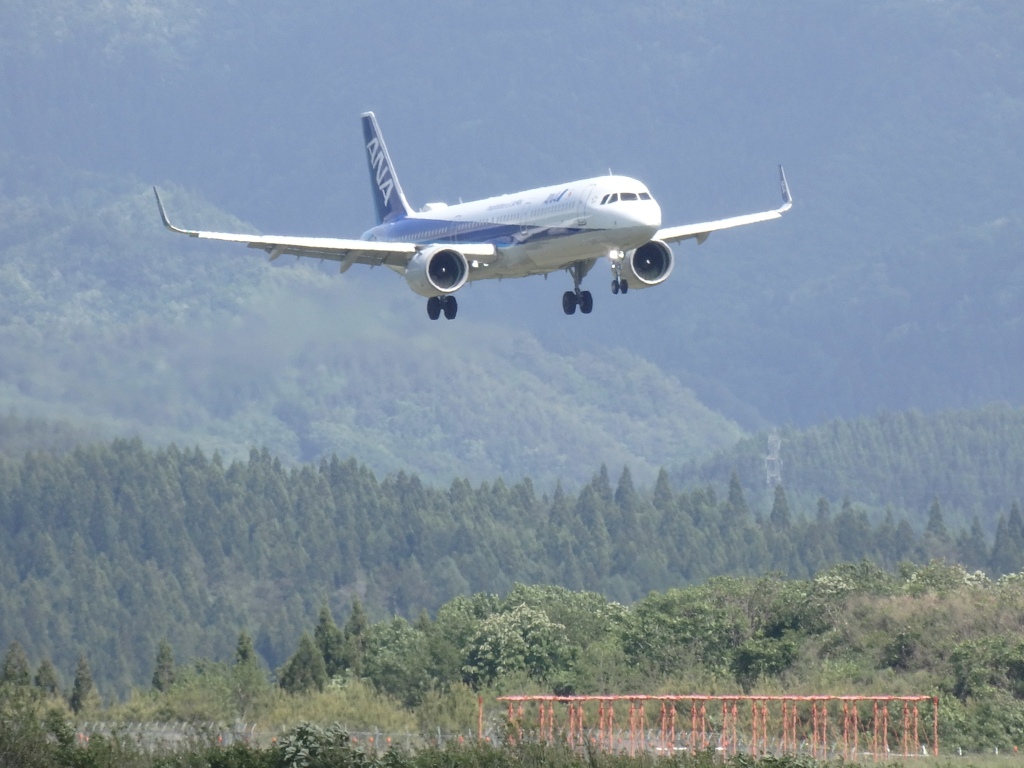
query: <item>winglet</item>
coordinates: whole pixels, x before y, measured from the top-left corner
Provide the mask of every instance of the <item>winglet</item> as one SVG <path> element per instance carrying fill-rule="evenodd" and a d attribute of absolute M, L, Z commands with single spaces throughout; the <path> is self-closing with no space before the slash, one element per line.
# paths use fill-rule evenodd
<path fill-rule="evenodd" d="M 792 206 L 793 200 L 784 171 L 783 167 L 780 163 L 779 169 L 781 192 L 784 204 L 777 210 L 781 213 L 788 211 Z"/>
<path fill-rule="evenodd" d="M 171 224 L 167 216 L 165 209 L 158 192 L 155 186 L 153 188 L 163 225 L 169 230 L 173 232 L 184 234 L 194 237 L 198 237 L 198 232 L 179 228 Z"/>

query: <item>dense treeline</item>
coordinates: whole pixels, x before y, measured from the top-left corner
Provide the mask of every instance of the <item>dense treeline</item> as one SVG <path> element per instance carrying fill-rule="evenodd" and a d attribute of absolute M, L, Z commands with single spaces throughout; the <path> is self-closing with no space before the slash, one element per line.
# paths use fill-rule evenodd
<path fill-rule="evenodd" d="M 232 662 L 195 660 L 176 666 L 172 646 L 163 641 L 151 662 L 152 678 L 125 701 L 105 707 L 94 693 L 86 659 L 81 660 L 66 701 L 43 662 L 34 678 L 25 653 L 17 643 L 9 647 L 0 672 L 0 690 L 30 695 L 78 721 L 260 723 L 263 740 L 298 722 L 341 723 L 357 732 L 412 733 L 473 733 L 477 726 L 477 694 L 483 698 L 489 724 L 500 721 L 499 693 L 728 693 L 864 695 L 928 694 L 941 697 L 939 737 L 946 750 L 990 751 L 1014 746 L 1024 722 L 1024 646 L 1018 630 L 1024 618 L 1024 574 L 1013 574 L 996 581 L 938 561 L 922 566 L 905 565 L 894 575 L 868 563 L 836 566 L 810 579 L 719 577 L 701 585 L 653 592 L 629 608 L 593 592 L 517 585 L 503 598 L 487 593 L 456 597 L 443 605 L 433 620 L 423 612 L 412 624 L 401 616 L 370 623 L 357 599 L 340 627 L 324 605 L 272 682 L 259 663 L 250 636 L 240 633 Z"/>
<path fill-rule="evenodd" d="M 935 497 L 941 499 L 946 524 L 969 528 L 975 515 L 990 535 L 1000 518 L 1021 495 L 1021 479 L 1024 475 L 1024 409 L 996 404 L 980 409 L 925 414 L 917 411 L 887 413 L 851 420 L 837 420 L 804 430 L 780 429 L 783 482 L 790 495 L 823 496 L 835 499 L 847 495 L 880 509 L 888 505 L 920 520 Z M 724 482 L 736 471 L 746 488 L 764 482 L 768 437 L 764 434 L 746 438 L 709 460 L 692 463 L 673 475 L 683 485 Z"/>
<path fill-rule="evenodd" d="M 604 467 L 577 493 L 539 493 L 528 478 L 511 485 L 500 480 L 475 486 L 458 479 L 446 488 L 432 488 L 404 472 L 381 480 L 357 461 L 336 459 L 286 468 L 265 450 L 253 450 L 248 461 L 228 463 L 197 450 L 147 449 L 137 440 L 80 447 L 63 455 L 35 453 L 0 463 L 0 644 L 18 640 L 69 676 L 79 655 L 88 650 L 97 682 L 109 695 L 145 680 L 160 638 L 167 638 L 183 657 L 229 657 L 240 627 L 250 627 L 258 653 L 274 668 L 286 660 L 303 627 L 324 603 L 343 612 L 354 594 L 360 596 L 372 616 L 415 616 L 423 609 L 433 611 L 455 595 L 477 592 L 507 593 L 516 582 L 544 583 L 594 591 L 627 603 L 650 591 L 703 582 L 713 575 L 779 573 L 805 578 L 837 562 L 868 559 L 890 570 L 902 562 L 944 557 L 997 574 L 1019 570 L 1024 549 L 1024 522 L 1014 506 L 990 547 L 978 525 L 957 532 L 946 527 L 939 502 L 932 503 L 926 529 L 918 534 L 907 521 L 887 516 L 874 523 L 860 506 L 846 501 L 835 510 L 823 497 L 810 509 L 792 508 L 780 486 L 770 505 L 750 504 L 736 476 L 723 490 L 711 486 L 675 491 L 663 471 L 650 492 L 636 487 L 627 468 L 614 484 Z"/>

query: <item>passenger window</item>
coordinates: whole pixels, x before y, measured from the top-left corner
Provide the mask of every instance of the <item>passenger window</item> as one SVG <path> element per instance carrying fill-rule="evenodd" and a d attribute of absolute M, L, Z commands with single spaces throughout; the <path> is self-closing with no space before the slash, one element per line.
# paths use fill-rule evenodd
<path fill-rule="evenodd" d="M 610 204 L 618 201 L 618 193 L 614 193 L 609 196 L 608 203 Z"/>
<path fill-rule="evenodd" d="M 625 192 L 620 195 L 621 200 L 625 201 L 630 200 L 637 200 L 637 194 L 630 192 Z"/>
<path fill-rule="evenodd" d="M 649 200 L 651 199 L 651 195 L 649 193 L 645 192 L 641 192 L 638 197 L 642 200 Z"/>

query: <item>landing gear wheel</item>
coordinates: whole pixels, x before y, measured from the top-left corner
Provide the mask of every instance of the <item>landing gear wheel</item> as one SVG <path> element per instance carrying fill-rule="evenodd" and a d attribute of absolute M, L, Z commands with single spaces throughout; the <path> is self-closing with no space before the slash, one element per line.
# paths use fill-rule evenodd
<path fill-rule="evenodd" d="M 624 295 L 628 292 L 628 284 L 625 278 L 622 278 L 619 282 L 619 292 Z"/>
<path fill-rule="evenodd" d="M 563 294 L 562 301 L 562 306 L 563 310 L 566 315 L 571 315 L 575 313 L 577 305 L 577 298 L 575 293 L 571 291 L 567 291 Z"/>
<path fill-rule="evenodd" d="M 590 314 L 593 309 L 593 298 L 591 292 L 587 291 L 582 291 L 579 296 L 578 302 L 579 304 L 581 313 L 586 314 Z"/>
<path fill-rule="evenodd" d="M 442 309 L 441 298 L 436 296 L 428 299 L 427 308 L 428 317 L 432 320 L 437 320 L 439 317 Z"/>
<path fill-rule="evenodd" d="M 617 279 L 613 279 L 612 283 L 611 288 L 613 294 L 618 294 L 620 291 L 620 281 Z"/>
<path fill-rule="evenodd" d="M 453 296 L 445 296 L 442 303 L 444 314 L 446 319 L 451 320 L 455 318 L 457 313 L 458 307 L 456 298 Z"/>

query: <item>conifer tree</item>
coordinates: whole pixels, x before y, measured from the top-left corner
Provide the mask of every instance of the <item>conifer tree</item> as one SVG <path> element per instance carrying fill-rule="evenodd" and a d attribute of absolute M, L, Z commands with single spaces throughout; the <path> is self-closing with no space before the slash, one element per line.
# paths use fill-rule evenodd
<path fill-rule="evenodd" d="M 252 664 L 258 664 L 258 657 L 251 637 L 246 630 L 243 629 L 240 634 L 236 645 L 235 664 L 237 666 Z"/>
<path fill-rule="evenodd" d="M 1001 515 L 998 520 L 990 561 L 990 572 L 996 575 L 1001 575 L 1020 572 L 1024 566 L 1024 534 L 1022 534 L 1021 517 L 1018 505 L 1014 503 L 1008 519 Z"/>
<path fill-rule="evenodd" d="M 314 639 L 323 656 L 328 677 L 333 677 L 339 674 L 344 670 L 345 642 L 345 636 L 341 629 L 335 624 L 328 605 L 324 604 L 320 610 L 318 623 L 314 633 Z"/>
<path fill-rule="evenodd" d="M 928 511 L 928 521 L 926 527 L 926 531 L 941 542 L 948 541 L 948 533 L 946 528 L 939 501 L 937 497 L 934 497 Z"/>
<path fill-rule="evenodd" d="M 58 674 L 56 669 L 52 663 L 48 658 L 44 658 L 40 664 L 34 679 L 35 686 L 43 691 L 46 696 L 55 696 L 60 694 L 60 683 Z"/>
<path fill-rule="evenodd" d="M 247 719 L 267 692 L 268 687 L 266 677 L 260 664 L 252 639 L 244 628 L 239 636 L 236 646 L 235 663 L 232 669 L 232 692 L 239 715 L 242 719 Z"/>
<path fill-rule="evenodd" d="M 659 471 L 653 491 L 653 505 L 660 513 L 665 514 L 671 507 L 674 501 L 674 497 L 667 471 L 662 467 Z"/>
<path fill-rule="evenodd" d="M 831 521 L 831 507 L 827 497 L 821 496 L 818 500 L 816 510 L 816 522 L 820 525 L 828 525 Z"/>
<path fill-rule="evenodd" d="M 957 542 L 957 557 L 961 563 L 970 569 L 980 569 L 986 567 L 990 558 L 990 554 L 981 524 L 978 516 L 974 514 L 969 532 L 962 532 Z"/>
<path fill-rule="evenodd" d="M 726 507 L 723 511 L 723 516 L 728 523 L 734 523 L 747 518 L 749 514 L 749 510 L 739 478 L 738 473 L 734 470 L 731 475 L 729 483 Z"/>
<path fill-rule="evenodd" d="M 173 685 L 175 678 L 175 668 L 172 649 L 166 639 L 162 639 L 159 644 L 152 680 L 152 685 L 154 689 L 161 692 L 165 692 Z"/>
<path fill-rule="evenodd" d="M 1018 503 L 1014 501 L 1007 519 L 1007 533 L 1012 544 L 1016 547 L 1019 552 L 1024 552 L 1024 518 L 1021 513 L 1020 507 Z"/>
<path fill-rule="evenodd" d="M 896 534 L 892 543 L 891 549 L 893 562 L 899 562 L 906 558 L 912 550 L 915 535 L 912 527 L 905 517 L 901 517 L 896 527 Z"/>
<path fill-rule="evenodd" d="M 13 641 L 9 646 L 0 669 L 0 685 L 30 686 L 32 682 L 31 673 L 28 658 L 20 643 Z"/>
<path fill-rule="evenodd" d="M 78 661 L 69 704 L 73 712 L 77 714 L 81 712 L 85 706 L 93 689 L 93 683 L 91 671 L 87 660 L 84 655 L 80 655 Z"/>
<path fill-rule="evenodd" d="M 282 689 L 293 694 L 309 692 L 313 690 L 322 691 L 326 684 L 328 679 L 323 657 L 319 649 L 307 633 L 303 633 L 296 652 L 282 669 L 279 675 L 279 684 Z"/>
<path fill-rule="evenodd" d="M 342 655 L 342 669 L 351 671 L 354 676 L 360 676 L 362 668 L 362 659 L 365 648 L 368 622 L 365 612 L 358 597 L 353 597 L 351 612 L 343 627 L 344 647 Z"/>
<path fill-rule="evenodd" d="M 778 528 L 787 528 L 791 525 L 791 520 L 787 497 L 781 484 L 775 487 L 773 507 L 770 513 L 769 519 L 772 525 Z"/>

